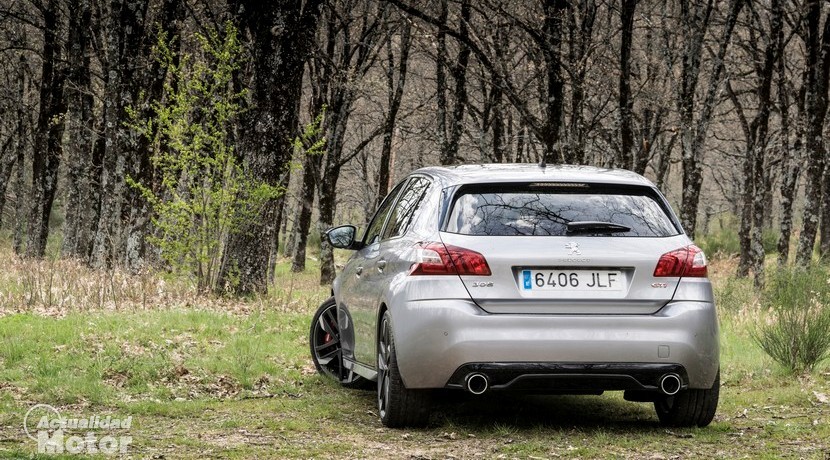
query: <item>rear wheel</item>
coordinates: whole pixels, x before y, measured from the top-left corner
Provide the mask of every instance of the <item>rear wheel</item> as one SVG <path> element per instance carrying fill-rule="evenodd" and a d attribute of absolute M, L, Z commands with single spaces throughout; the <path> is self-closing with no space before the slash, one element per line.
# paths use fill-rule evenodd
<path fill-rule="evenodd" d="M 365 388 L 371 383 L 343 366 L 343 361 L 339 325 L 337 319 L 337 307 L 334 297 L 331 297 L 320 305 L 312 320 L 309 337 L 311 355 L 316 368 L 319 373 L 339 381 L 343 386 L 354 388 Z"/>
<path fill-rule="evenodd" d="M 417 390 L 407 389 L 402 380 L 398 367 L 395 346 L 390 323 L 390 314 L 385 312 L 382 320 L 378 345 L 378 405 L 380 417 L 383 424 L 388 427 L 425 426 L 428 421 L 430 410 L 430 396 L 428 390 Z"/>
<path fill-rule="evenodd" d="M 673 396 L 662 396 L 655 400 L 654 405 L 660 422 L 665 425 L 679 427 L 704 427 L 710 424 L 714 417 L 717 408 L 719 397 L 720 381 L 718 373 L 711 389 L 690 389 L 681 391 Z"/>

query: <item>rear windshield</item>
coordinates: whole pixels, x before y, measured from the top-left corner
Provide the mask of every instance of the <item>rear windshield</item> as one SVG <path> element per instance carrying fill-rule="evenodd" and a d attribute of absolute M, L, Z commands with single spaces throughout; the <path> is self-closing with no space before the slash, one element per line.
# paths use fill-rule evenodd
<path fill-rule="evenodd" d="M 607 190 L 599 189 L 571 190 L 557 189 L 541 190 L 530 187 L 493 190 L 492 186 L 484 190 L 462 189 L 455 199 L 448 218 L 446 231 L 465 235 L 508 236 L 562 236 L 566 235 L 632 237 L 663 237 L 677 235 L 679 231 L 661 206 L 647 190 Z M 576 233 L 573 229 L 578 225 L 583 226 Z M 568 223 L 574 223 L 569 231 Z M 591 223 L 597 223 L 594 231 Z"/>

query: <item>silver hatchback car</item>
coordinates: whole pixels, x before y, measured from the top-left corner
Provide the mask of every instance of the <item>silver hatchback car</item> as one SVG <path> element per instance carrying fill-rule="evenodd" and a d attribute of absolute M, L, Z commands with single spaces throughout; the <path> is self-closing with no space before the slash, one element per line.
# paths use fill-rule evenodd
<path fill-rule="evenodd" d="M 332 297 L 322 304 L 311 323 L 310 350 L 318 370 L 348 386 L 377 385 L 379 412 L 383 424 L 392 427 L 424 425 L 430 417 L 430 389 L 455 389 L 479 395 L 492 390 L 561 394 L 600 394 L 605 391 L 624 391 L 626 400 L 653 403 L 661 423 L 677 426 L 707 426 L 714 417 L 719 397 L 719 341 L 717 317 L 704 254 L 687 236 L 665 198 L 649 180 L 629 171 L 578 166 L 508 165 L 501 164 L 422 168 L 402 180 L 386 197 L 360 240 L 354 226 L 333 227 L 327 234 L 332 246 L 355 251 L 333 284 Z"/>

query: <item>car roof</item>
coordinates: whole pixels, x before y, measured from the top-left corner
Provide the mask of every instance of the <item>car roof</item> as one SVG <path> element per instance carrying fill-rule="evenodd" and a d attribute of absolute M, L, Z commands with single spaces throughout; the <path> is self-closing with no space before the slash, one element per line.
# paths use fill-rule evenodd
<path fill-rule="evenodd" d="M 544 166 L 526 163 L 517 164 L 480 164 L 448 166 L 425 167 L 413 172 L 413 174 L 423 174 L 434 177 L 444 182 L 444 186 L 484 183 L 519 182 L 567 182 L 596 183 L 622 185 L 636 185 L 654 187 L 652 182 L 640 175 L 627 170 L 603 168 L 577 165 L 550 165 Z"/>

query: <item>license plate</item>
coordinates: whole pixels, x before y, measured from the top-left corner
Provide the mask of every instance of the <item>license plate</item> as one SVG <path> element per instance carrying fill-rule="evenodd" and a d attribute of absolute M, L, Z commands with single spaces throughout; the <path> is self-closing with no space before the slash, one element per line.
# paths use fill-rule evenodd
<path fill-rule="evenodd" d="M 522 270 L 520 281 L 524 290 L 540 291 L 544 290 L 549 291 L 623 291 L 624 279 L 621 271 L 615 270 Z"/>

